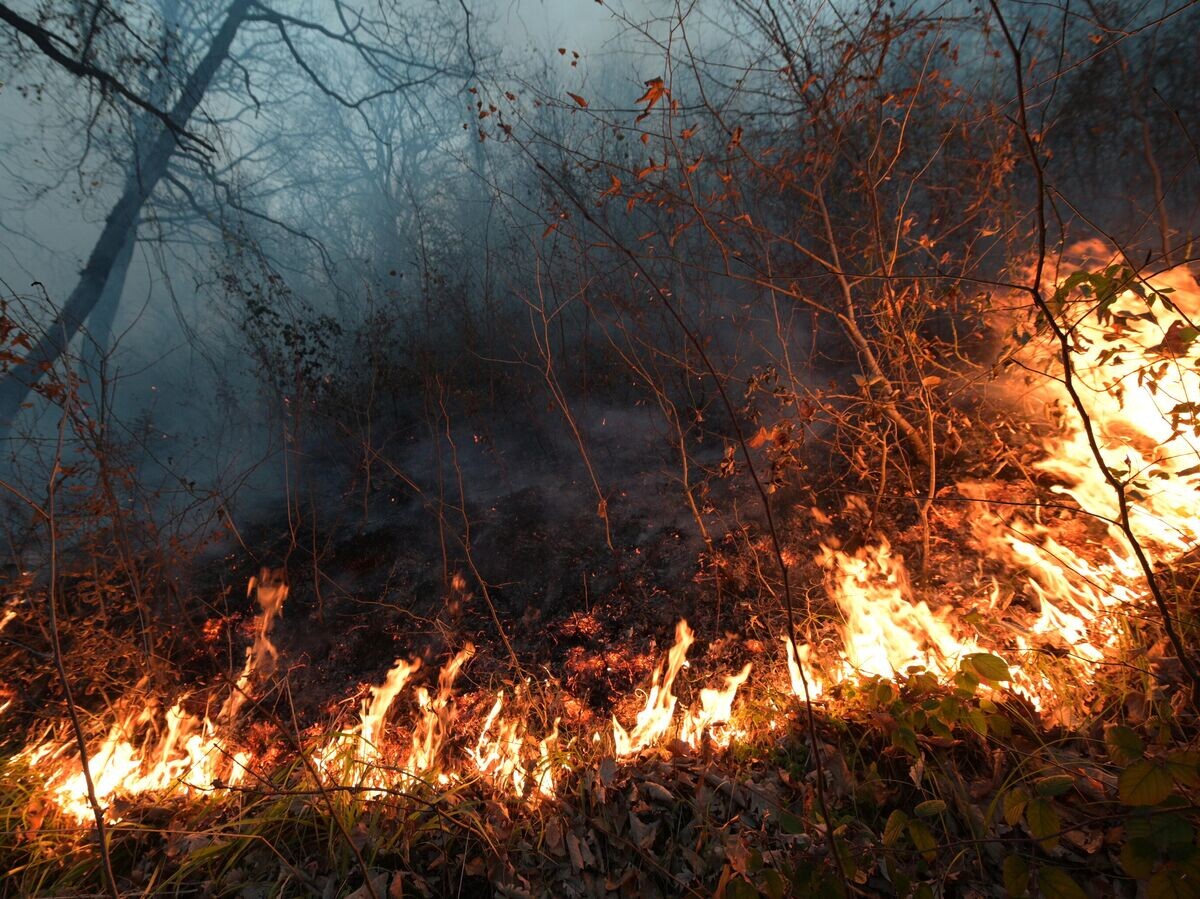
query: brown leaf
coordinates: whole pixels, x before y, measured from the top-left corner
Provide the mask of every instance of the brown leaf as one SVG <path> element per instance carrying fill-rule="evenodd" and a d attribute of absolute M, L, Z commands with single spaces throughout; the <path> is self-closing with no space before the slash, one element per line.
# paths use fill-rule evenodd
<path fill-rule="evenodd" d="M 658 821 L 653 821 L 648 824 L 642 820 L 631 810 L 629 814 L 630 835 L 638 846 L 643 849 L 649 849 L 653 844 L 658 832 Z"/>
<path fill-rule="evenodd" d="M 566 843 L 572 866 L 576 872 L 581 872 L 584 867 L 584 863 L 579 840 L 573 833 L 568 832 L 566 835 Z"/>
<path fill-rule="evenodd" d="M 640 784 L 639 791 L 641 796 L 648 801 L 654 802 L 665 805 L 671 805 L 674 801 L 674 796 L 664 787 L 652 781 L 646 781 Z"/>
<path fill-rule="evenodd" d="M 547 821 L 544 832 L 547 847 L 554 855 L 561 856 L 563 853 L 563 835 L 561 821 L 556 817 L 552 817 Z"/>
<path fill-rule="evenodd" d="M 587 100 L 581 96 L 568 91 L 567 94 L 576 104 L 582 108 L 587 108 L 589 104 Z"/>

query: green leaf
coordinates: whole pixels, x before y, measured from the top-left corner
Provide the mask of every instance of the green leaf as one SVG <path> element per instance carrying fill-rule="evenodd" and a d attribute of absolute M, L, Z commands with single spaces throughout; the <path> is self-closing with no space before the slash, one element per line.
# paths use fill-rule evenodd
<path fill-rule="evenodd" d="M 1007 896 L 1011 899 L 1019 899 L 1027 894 L 1030 877 L 1029 866 L 1023 857 L 1011 855 L 1005 858 L 1002 866 L 1003 876 L 1003 882 Z"/>
<path fill-rule="evenodd" d="M 1042 867 L 1038 873 L 1038 883 L 1041 894 L 1045 899 L 1087 899 L 1087 895 L 1073 878 L 1063 870 L 1055 867 Z"/>
<path fill-rule="evenodd" d="M 1126 820 L 1126 832 L 1130 838 L 1141 838 L 1156 847 L 1168 847 L 1176 845 L 1191 845 L 1195 837 L 1195 829 L 1183 816 L 1175 814 L 1140 814 L 1134 813 Z"/>
<path fill-rule="evenodd" d="M 892 735 L 892 743 L 898 748 L 902 749 L 915 758 L 920 758 L 920 751 L 916 741 L 916 736 L 913 728 L 906 725 L 900 725 Z"/>
<path fill-rule="evenodd" d="M 1171 794 L 1173 787 L 1172 778 L 1163 767 L 1148 759 L 1140 759 L 1121 772 L 1118 779 L 1118 791 L 1120 799 L 1125 804 L 1139 806 L 1157 805 Z"/>
<path fill-rule="evenodd" d="M 981 679 L 995 681 L 1010 681 L 1010 674 L 1009 667 L 1005 661 L 997 656 L 987 653 L 973 653 L 964 657 L 963 663 L 969 666 Z"/>
<path fill-rule="evenodd" d="M 1040 797 L 1030 800 L 1025 810 L 1025 818 L 1027 826 L 1032 836 L 1039 841 L 1041 846 L 1048 851 L 1058 845 L 1061 826 L 1060 817 L 1049 801 Z"/>
<path fill-rule="evenodd" d="M 760 899 L 760 894 L 758 890 L 745 880 L 739 878 L 731 880 L 726 884 L 724 894 L 727 899 Z"/>
<path fill-rule="evenodd" d="M 1004 794 L 1003 801 L 1003 814 L 1005 822 L 1010 826 L 1014 826 L 1021 820 L 1029 799 L 1028 792 L 1022 787 L 1017 787 Z"/>
<path fill-rule="evenodd" d="M 785 834 L 792 835 L 801 834 L 805 832 L 804 823 L 799 817 L 785 810 L 781 810 L 779 817 L 780 830 Z"/>
<path fill-rule="evenodd" d="M 947 803 L 942 800 L 934 799 L 922 802 L 917 805 L 914 810 L 917 815 L 921 817 L 930 817 L 938 815 L 945 811 L 947 807 Z"/>
<path fill-rule="evenodd" d="M 1121 848 L 1120 857 L 1121 865 L 1131 877 L 1141 880 L 1148 878 L 1151 874 L 1157 861 L 1158 855 L 1156 847 L 1153 841 L 1143 838 L 1129 838 Z"/>
<path fill-rule="evenodd" d="M 1121 725 L 1109 727 L 1105 734 L 1105 740 L 1108 748 L 1109 754 L 1113 761 L 1119 764 L 1127 764 L 1142 758 L 1144 754 L 1144 743 L 1135 731 L 1128 727 Z"/>
<path fill-rule="evenodd" d="M 1012 725 L 1008 718 L 1000 714 L 990 714 L 987 719 L 989 728 L 998 738 L 1007 739 L 1012 736 Z"/>
<path fill-rule="evenodd" d="M 770 899 L 781 899 L 788 894 L 788 881 L 774 869 L 766 868 L 759 875 L 759 879 L 762 886 L 762 892 Z"/>
<path fill-rule="evenodd" d="M 928 827 L 924 822 L 915 819 L 908 822 L 909 835 L 917 849 L 921 852 L 924 859 L 931 863 L 936 860 L 936 853 L 937 841 Z"/>
<path fill-rule="evenodd" d="M 1166 761 L 1166 770 L 1178 785 L 1194 788 L 1200 786 L 1200 751 L 1178 750 L 1168 753 Z"/>
<path fill-rule="evenodd" d="M 890 815 L 885 826 L 882 839 L 884 846 L 889 848 L 895 845 L 903 833 L 905 826 L 909 819 L 906 813 L 900 809 L 896 809 Z"/>
<path fill-rule="evenodd" d="M 979 679 L 973 672 L 965 670 L 960 670 L 956 675 L 954 679 L 955 689 L 958 694 L 965 697 L 971 697 L 975 695 L 980 683 Z"/>
<path fill-rule="evenodd" d="M 1195 899 L 1200 893 L 1200 884 L 1183 872 L 1171 866 L 1167 866 L 1155 873 L 1150 880 L 1147 891 L 1148 899 Z"/>
<path fill-rule="evenodd" d="M 1074 784 L 1074 778 L 1069 775 L 1054 775 L 1041 778 L 1034 783 L 1034 790 L 1038 796 L 1049 798 L 1060 796 L 1070 790 Z"/>

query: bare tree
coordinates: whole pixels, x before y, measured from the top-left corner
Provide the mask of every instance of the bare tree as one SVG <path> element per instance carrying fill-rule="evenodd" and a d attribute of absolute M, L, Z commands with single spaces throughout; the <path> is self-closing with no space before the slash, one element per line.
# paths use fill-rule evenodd
<path fill-rule="evenodd" d="M 208 43 L 194 63 L 184 71 L 173 58 L 158 59 L 146 50 L 155 45 L 103 0 L 89 3 L 69 4 L 40 24 L 0 4 L 0 21 L 9 27 L 0 36 L 11 42 L 17 55 L 41 55 L 53 65 L 99 89 L 95 115 L 117 104 L 143 112 L 142 126 L 134 129 L 134 162 L 72 292 L 22 360 L 0 377 L 0 424 L 10 425 L 38 380 L 59 360 L 84 322 L 118 286 L 115 273 L 134 234 L 143 208 L 181 158 L 208 162 L 222 133 L 238 127 L 238 113 L 223 125 L 219 112 L 210 113 L 199 129 L 194 121 L 222 66 L 235 67 L 243 88 L 242 109 L 260 108 L 259 90 L 272 90 L 276 85 L 254 85 L 251 63 L 271 46 L 314 91 L 348 110 L 364 110 L 375 102 L 445 76 L 453 67 L 438 60 L 425 61 L 403 18 L 380 12 L 370 14 L 338 0 L 316 18 L 299 18 L 259 0 L 236 0 L 221 8 Z M 170 104 L 157 105 L 151 96 L 134 91 L 123 67 L 131 54 L 141 66 L 161 65 L 175 86 Z M 340 77 L 315 56 L 314 45 L 326 47 L 326 54 L 347 53 L 358 62 L 363 74 L 356 79 Z M 244 59 L 233 51 L 237 36 L 248 31 L 250 44 Z M 55 22 L 69 23 L 70 37 L 53 30 Z M 100 50 L 116 46 L 118 53 L 107 57 Z M 207 130 L 207 138 L 192 133 Z"/>

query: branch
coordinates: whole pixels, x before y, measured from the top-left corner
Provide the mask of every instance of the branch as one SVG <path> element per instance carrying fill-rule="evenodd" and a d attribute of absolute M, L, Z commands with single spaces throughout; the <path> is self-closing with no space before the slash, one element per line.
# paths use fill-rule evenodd
<path fill-rule="evenodd" d="M 122 97 L 160 120 L 176 135 L 194 142 L 209 152 L 215 152 L 215 148 L 200 136 L 181 126 L 169 113 L 139 95 L 110 73 L 92 64 L 74 59 L 60 49 L 59 45 L 73 49 L 71 42 L 16 13 L 6 4 L 0 3 L 0 20 L 12 27 L 17 33 L 30 39 L 45 56 L 73 75 L 97 82 L 101 87 Z"/>

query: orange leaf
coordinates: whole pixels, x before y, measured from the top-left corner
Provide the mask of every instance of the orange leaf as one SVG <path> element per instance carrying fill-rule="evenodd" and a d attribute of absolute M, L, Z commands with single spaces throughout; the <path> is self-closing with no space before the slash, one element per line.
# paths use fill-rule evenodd
<path fill-rule="evenodd" d="M 588 108 L 588 101 L 583 97 L 568 91 L 567 94 L 574 102 L 583 108 Z"/>
<path fill-rule="evenodd" d="M 649 175 L 658 172 L 666 171 L 668 167 L 666 163 L 660 164 L 654 164 L 652 157 L 648 166 L 637 173 L 638 180 L 643 180 Z"/>
<path fill-rule="evenodd" d="M 646 89 L 644 94 L 634 102 L 638 104 L 646 104 L 643 112 L 638 116 L 636 121 L 640 121 L 647 117 L 652 109 L 663 96 L 670 96 L 670 91 L 665 86 L 662 78 L 655 78 L 645 82 Z"/>

